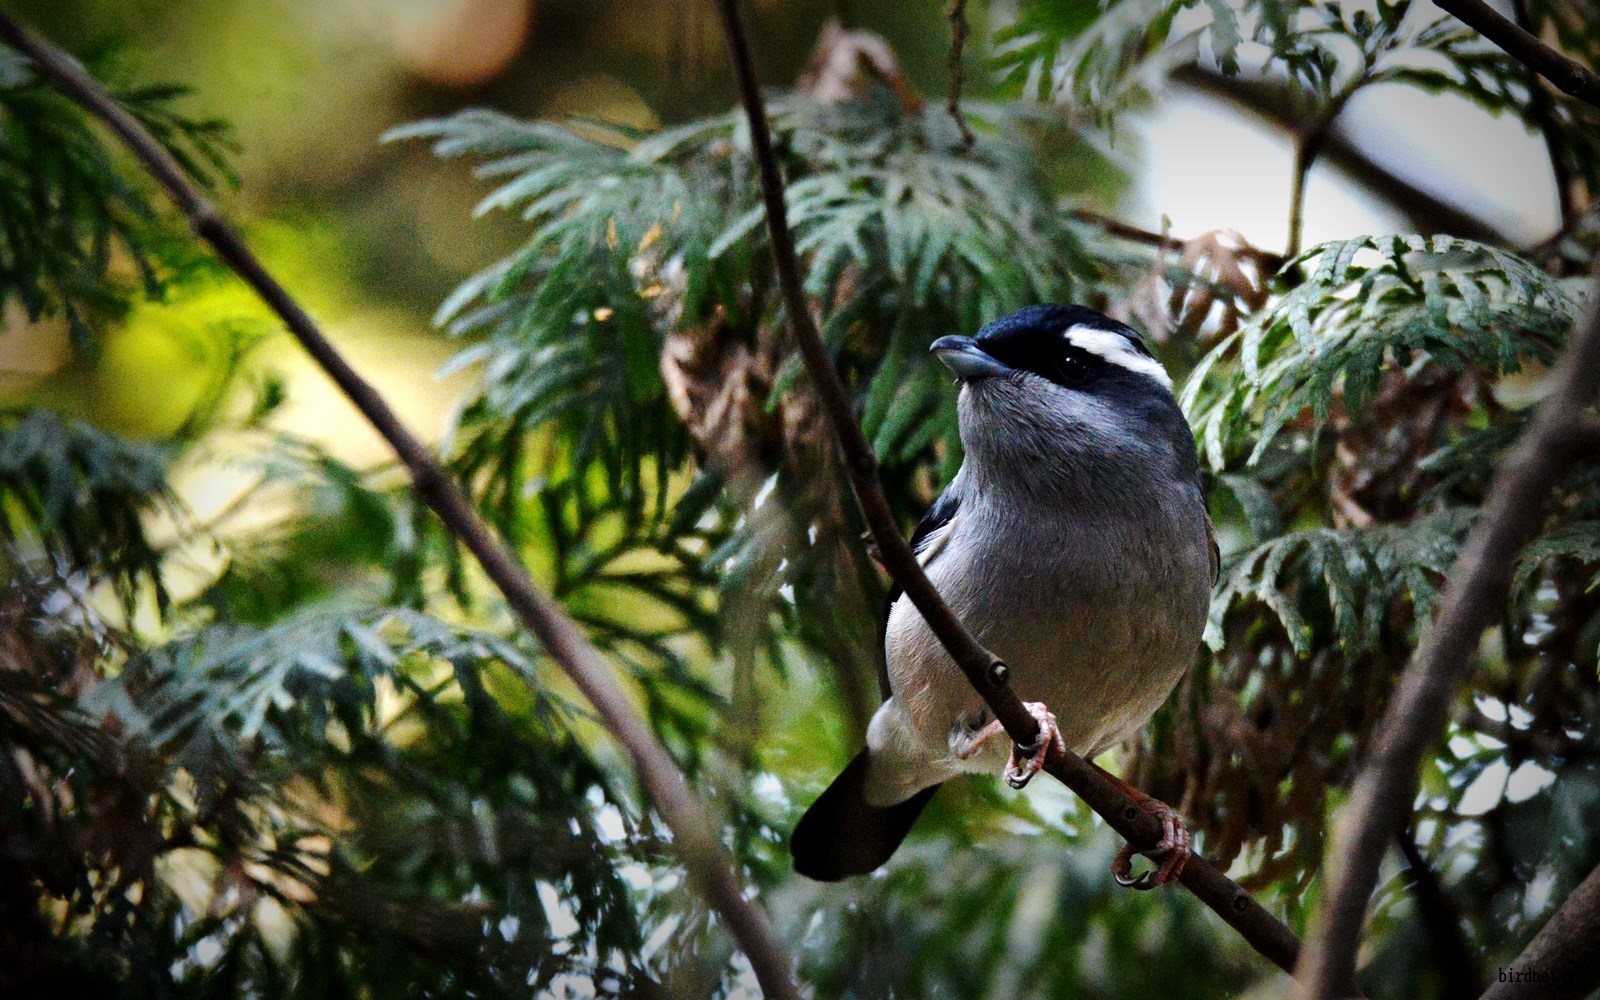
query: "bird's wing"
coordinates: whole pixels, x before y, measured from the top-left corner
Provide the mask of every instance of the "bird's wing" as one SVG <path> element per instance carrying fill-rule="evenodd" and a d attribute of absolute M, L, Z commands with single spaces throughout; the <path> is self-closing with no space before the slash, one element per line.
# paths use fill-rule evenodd
<path fill-rule="evenodd" d="M 1205 519 L 1209 550 L 1209 562 L 1211 574 L 1211 582 L 1214 587 L 1220 574 L 1220 550 L 1213 524 L 1208 512 Z"/>
<path fill-rule="evenodd" d="M 922 517 L 912 535 L 909 543 L 920 564 L 926 568 L 937 555 L 948 535 L 947 528 L 960 505 L 959 495 L 953 488 L 956 483 L 952 482 L 939 496 Z M 886 638 L 888 612 L 904 591 L 897 585 L 892 585 L 888 595 L 883 618 L 883 634 Z"/>

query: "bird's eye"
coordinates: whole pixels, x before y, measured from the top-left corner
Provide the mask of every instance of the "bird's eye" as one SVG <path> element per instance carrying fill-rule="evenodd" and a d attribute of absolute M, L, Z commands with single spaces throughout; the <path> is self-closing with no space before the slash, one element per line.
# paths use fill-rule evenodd
<path fill-rule="evenodd" d="M 1075 384 L 1080 383 L 1087 379 L 1090 373 L 1088 365 L 1079 357 L 1073 355 L 1069 355 L 1062 358 L 1056 365 L 1055 380 L 1063 384 Z"/>

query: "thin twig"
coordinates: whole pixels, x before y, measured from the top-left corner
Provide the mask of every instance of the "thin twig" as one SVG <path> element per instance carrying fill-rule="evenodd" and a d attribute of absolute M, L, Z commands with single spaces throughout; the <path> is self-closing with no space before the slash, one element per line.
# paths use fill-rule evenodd
<path fill-rule="evenodd" d="M 1331 98 L 1328 105 L 1319 116 L 1295 130 L 1294 154 L 1288 225 L 1284 256 L 1290 260 L 1300 255 L 1304 226 L 1304 208 L 1310 171 L 1326 147 L 1336 121 L 1358 88 L 1358 84 L 1353 82 Z"/>
<path fill-rule="evenodd" d="M 1580 1000 L 1591 995 L 1600 985 L 1600 867 L 1591 872 L 1515 960 L 1498 970 L 1496 979 L 1482 996 L 1482 1000 L 1526 1000 L 1532 996 L 1543 1000 Z"/>
<path fill-rule="evenodd" d="M 1441 978 L 1441 1000 L 1469 1000 L 1476 995 L 1480 980 L 1479 963 L 1469 947 L 1461 926 L 1461 914 L 1435 872 L 1421 852 L 1410 829 L 1402 827 L 1395 839 L 1405 861 L 1418 914 L 1427 934 L 1430 955 Z"/>
<path fill-rule="evenodd" d="M 1441 736 L 1457 682 L 1475 661 L 1479 639 L 1504 602 L 1517 555 L 1540 526 L 1545 499 L 1569 462 L 1583 453 L 1584 413 L 1600 388 L 1600 284 L 1599 280 L 1549 381 L 1551 389 L 1521 439 L 1496 474 L 1482 513 L 1449 575 L 1445 601 L 1424 643 L 1406 670 L 1374 735 L 1365 761 L 1336 824 L 1326 852 L 1327 886 L 1301 967 L 1302 997 L 1321 999 L 1343 996 L 1339 988 L 1352 978 L 1366 908 L 1391 831 L 1399 828 L 1411 811 L 1422 758 Z"/>
<path fill-rule="evenodd" d="M 1185 245 L 1188 241 L 1183 239 L 1141 228 L 1088 209 L 1074 209 L 1069 213 L 1073 219 L 1097 227 L 1112 237 L 1162 250 L 1168 250 Z M 1268 274 L 1276 273 L 1286 262 L 1286 258 L 1281 254 L 1244 243 L 1236 252 L 1238 256 L 1251 258 Z"/>
<path fill-rule="evenodd" d="M 1386 168 L 1337 131 L 1327 132 L 1319 158 L 1397 210 L 1416 231 L 1448 234 L 1483 242 L 1502 244 L 1509 242 L 1505 235 L 1475 215 L 1453 205 Z M 1174 69 L 1171 79 L 1199 93 L 1223 100 L 1273 126 L 1292 133 L 1298 126 L 1298 112 L 1289 99 L 1289 89 L 1280 81 L 1233 78 L 1193 63 Z"/>
<path fill-rule="evenodd" d="M 760 174 L 767 226 L 778 277 L 797 347 L 840 444 L 845 467 L 882 562 L 1013 741 L 1024 748 L 1034 745 L 1040 736 L 1037 723 L 1009 684 L 1006 666 L 971 635 L 928 580 L 901 533 L 879 480 L 877 461 L 854 416 L 852 406 L 820 336 L 803 288 L 800 267 L 787 221 L 782 179 L 736 0 L 717 0 Z M 1261 954 L 1285 970 L 1292 970 L 1301 946 L 1295 935 L 1213 864 L 1195 854 L 1185 867 L 1181 883 L 1241 934 Z M 1123 837 L 1139 848 L 1150 849 L 1159 841 L 1159 822 L 1080 756 L 1051 750 L 1044 769 L 1068 786 Z"/>
<path fill-rule="evenodd" d="M 976 139 L 961 109 L 961 98 L 964 78 L 963 55 L 970 30 L 966 12 L 966 0 L 950 0 L 947 15 L 951 28 L 951 42 L 948 60 L 948 91 L 947 110 L 961 133 L 964 148 L 971 149 L 975 143 Z"/>
<path fill-rule="evenodd" d="M 1558 232 L 1565 231 L 1572 222 L 1577 210 L 1574 200 L 1572 167 L 1562 145 L 1562 137 L 1558 131 L 1551 96 L 1537 74 L 1529 69 L 1527 75 L 1528 98 L 1527 107 L 1528 121 L 1537 129 L 1545 146 L 1557 193 L 1559 222 Z M 1517 26 L 1526 31 L 1532 23 L 1528 0 L 1512 0 Z"/>
<path fill-rule="evenodd" d="M 452 477 L 418 438 L 408 431 L 385 399 L 351 367 L 304 309 L 264 267 L 239 234 L 217 212 L 163 146 L 74 60 L 0 11 L 0 39 L 28 57 L 37 73 L 111 129 L 175 201 L 196 234 L 275 311 L 297 340 L 389 444 L 410 473 L 416 491 L 454 536 L 472 552 L 518 617 L 593 704 L 609 733 L 625 747 L 642 785 L 673 835 L 675 846 L 695 885 L 727 922 L 734 939 L 750 961 L 764 991 L 771 997 L 798 998 L 788 958 L 760 907 L 746 899 L 732 859 L 669 754 L 634 708 L 603 656 L 556 603 L 538 589 L 510 549 L 496 539 Z"/>
<path fill-rule="evenodd" d="M 1548 80 L 1562 92 L 1600 108 L 1600 77 L 1588 68 L 1550 47 L 1481 0 L 1435 0 L 1437 6 L 1471 27 L 1516 59 Z"/>

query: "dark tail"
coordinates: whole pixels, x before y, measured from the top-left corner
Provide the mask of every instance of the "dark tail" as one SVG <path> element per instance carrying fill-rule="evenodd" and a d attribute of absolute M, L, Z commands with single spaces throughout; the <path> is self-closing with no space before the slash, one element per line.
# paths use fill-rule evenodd
<path fill-rule="evenodd" d="M 902 803 L 884 808 L 869 805 L 864 796 L 868 752 L 863 749 L 803 815 L 791 837 L 790 844 L 796 872 L 819 881 L 837 881 L 850 876 L 867 874 L 884 864 L 901 844 L 920 813 L 937 790 L 937 785 L 920 791 Z"/>

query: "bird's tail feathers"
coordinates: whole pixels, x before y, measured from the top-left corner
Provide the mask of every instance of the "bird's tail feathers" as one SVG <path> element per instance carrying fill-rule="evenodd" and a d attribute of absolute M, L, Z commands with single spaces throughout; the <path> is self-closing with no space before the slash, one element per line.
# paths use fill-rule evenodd
<path fill-rule="evenodd" d="M 837 881 L 850 876 L 867 874 L 884 864 L 895 852 L 938 787 L 937 783 L 914 793 L 907 800 L 886 807 L 870 805 L 866 797 L 870 751 L 863 749 L 804 814 L 791 837 L 790 844 L 796 872 L 819 881 Z"/>

